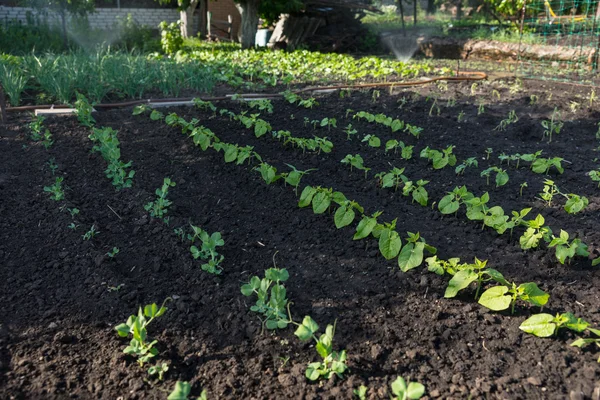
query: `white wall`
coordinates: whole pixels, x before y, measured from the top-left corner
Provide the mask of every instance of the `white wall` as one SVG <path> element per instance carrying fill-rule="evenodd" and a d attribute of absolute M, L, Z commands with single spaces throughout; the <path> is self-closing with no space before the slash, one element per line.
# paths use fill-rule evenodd
<path fill-rule="evenodd" d="M 88 20 L 91 28 L 110 29 L 117 21 L 117 17 L 125 19 L 129 13 L 137 23 L 152 28 L 157 28 L 159 23 L 163 21 L 174 22 L 179 19 L 179 12 L 175 9 L 166 9 L 120 8 L 97 8 L 95 12 L 88 14 Z M 16 20 L 26 23 L 27 20 L 26 15 L 28 11 L 33 15 L 37 15 L 36 11 L 30 8 L 22 7 L 12 7 L 0 6 L 0 23 L 3 24 L 7 21 Z M 60 17 L 53 12 L 49 11 L 47 18 L 49 24 L 60 24 Z"/>

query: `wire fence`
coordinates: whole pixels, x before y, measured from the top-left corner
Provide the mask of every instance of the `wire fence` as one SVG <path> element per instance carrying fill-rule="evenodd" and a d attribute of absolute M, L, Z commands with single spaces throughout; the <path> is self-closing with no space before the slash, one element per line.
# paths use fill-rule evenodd
<path fill-rule="evenodd" d="M 524 76 L 564 80 L 592 80 L 599 73 L 600 25 L 600 0 L 527 0 L 520 16 L 520 39 L 518 49 L 518 73 Z"/>

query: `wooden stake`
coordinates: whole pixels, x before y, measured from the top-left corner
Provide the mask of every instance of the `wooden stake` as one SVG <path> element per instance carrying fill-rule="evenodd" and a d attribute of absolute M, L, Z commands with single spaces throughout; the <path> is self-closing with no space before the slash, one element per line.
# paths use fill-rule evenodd
<path fill-rule="evenodd" d="M 2 84 L 0 82 L 0 122 L 3 124 L 7 123 L 6 104 L 5 98 L 4 91 Z"/>

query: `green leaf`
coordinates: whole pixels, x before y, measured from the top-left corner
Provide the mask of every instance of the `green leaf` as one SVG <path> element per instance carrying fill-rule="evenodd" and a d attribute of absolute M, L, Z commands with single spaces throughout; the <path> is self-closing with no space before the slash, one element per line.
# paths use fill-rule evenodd
<path fill-rule="evenodd" d="M 318 326 L 316 322 L 309 316 L 305 316 L 303 321 L 301 325 L 297 328 L 294 334 L 302 341 L 310 340 L 313 337 L 314 333 L 318 331 Z"/>
<path fill-rule="evenodd" d="M 120 337 L 126 337 L 128 336 L 130 332 L 130 328 L 127 324 L 123 323 L 116 326 L 115 329 Z"/>
<path fill-rule="evenodd" d="M 301 208 L 306 207 L 311 204 L 312 200 L 314 196 L 317 191 L 316 188 L 314 188 L 310 186 L 306 186 L 301 193 L 298 205 Z"/>
<path fill-rule="evenodd" d="M 400 268 L 403 272 L 406 272 L 421 265 L 423 261 L 423 252 L 425 244 L 422 242 L 417 242 L 415 243 L 407 243 L 401 250 L 398 259 L 398 264 Z"/>
<path fill-rule="evenodd" d="M 245 296 L 250 296 L 255 292 L 250 284 L 246 284 L 241 286 L 241 293 Z"/>
<path fill-rule="evenodd" d="M 384 258 L 389 260 L 397 256 L 401 249 L 401 240 L 399 234 L 394 230 L 388 229 L 384 229 L 381 233 L 379 239 L 379 249 Z"/>
<path fill-rule="evenodd" d="M 314 197 L 312 201 L 313 212 L 316 214 L 321 214 L 327 210 L 331 203 L 331 194 L 324 192 L 318 192 Z"/>
<path fill-rule="evenodd" d="M 305 374 L 306 378 L 312 381 L 318 380 L 321 375 L 321 371 L 320 370 L 321 366 L 321 362 L 317 362 L 313 363 L 310 363 L 307 367 Z"/>
<path fill-rule="evenodd" d="M 512 301 L 512 297 L 505 294 L 510 290 L 505 286 L 496 286 L 486 290 L 481 296 L 479 300 L 479 304 L 483 305 L 483 306 L 495 311 L 499 311 L 507 309 L 510 307 Z"/>
<path fill-rule="evenodd" d="M 524 301 L 528 302 L 536 306 L 543 307 L 548 301 L 550 295 L 541 290 L 534 282 L 530 282 L 519 285 L 518 289 L 520 293 L 519 298 Z"/>
<path fill-rule="evenodd" d="M 347 226 L 352 223 L 355 217 L 355 213 L 351 206 L 343 205 L 337 209 L 334 215 L 334 219 L 335 225 L 337 229 Z"/>
<path fill-rule="evenodd" d="M 171 393 L 167 398 L 169 400 L 188 400 L 188 397 L 191 390 L 191 385 L 187 382 L 177 381 L 174 389 Z"/>
<path fill-rule="evenodd" d="M 444 297 L 449 298 L 455 297 L 458 293 L 460 291 L 468 287 L 470 284 L 478 279 L 478 274 L 471 269 L 464 269 L 466 270 L 461 270 L 456 273 L 449 282 L 445 292 Z"/>
<path fill-rule="evenodd" d="M 554 322 L 554 316 L 547 314 L 543 313 L 533 315 L 522 323 L 519 327 L 522 331 L 532 334 L 538 337 L 548 337 L 552 336 L 555 332 L 556 328 L 556 324 Z"/>
<path fill-rule="evenodd" d="M 393 381 L 391 385 L 392 393 L 397 397 L 401 399 L 403 399 L 406 391 L 407 390 L 407 386 L 405 380 L 400 376 L 398 376 L 395 381 Z"/>
<path fill-rule="evenodd" d="M 406 392 L 409 399 L 413 400 L 417 400 L 421 398 L 424 394 L 425 392 L 425 387 L 421 383 L 415 382 L 410 382 L 408 385 L 407 390 Z"/>
<path fill-rule="evenodd" d="M 438 205 L 438 208 L 442 214 L 451 214 L 456 212 L 459 208 L 460 204 L 459 202 L 455 200 L 455 196 L 452 194 L 448 194 L 441 199 Z"/>
<path fill-rule="evenodd" d="M 362 220 L 359 223 L 356 229 L 356 232 L 352 240 L 357 240 L 365 238 L 370 234 L 377 224 L 377 220 L 374 218 L 366 216 L 363 216 Z"/>

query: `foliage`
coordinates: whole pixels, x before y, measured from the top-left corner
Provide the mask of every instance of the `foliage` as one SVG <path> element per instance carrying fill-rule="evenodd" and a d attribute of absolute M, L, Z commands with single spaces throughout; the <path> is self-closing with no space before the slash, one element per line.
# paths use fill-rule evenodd
<path fill-rule="evenodd" d="M 46 186 L 43 188 L 44 192 L 48 192 L 51 196 L 51 200 L 59 201 L 64 199 L 64 191 L 62 185 L 62 183 L 64 179 L 63 177 L 57 177 L 54 184 L 50 186 Z"/>
<path fill-rule="evenodd" d="M 289 275 L 286 269 L 269 268 L 265 272 L 265 276 L 262 280 L 257 276 L 253 276 L 248 283 L 241 286 L 241 291 L 243 295 L 248 297 L 254 295 L 258 296 L 255 305 L 251 306 L 250 310 L 262 315 L 261 321 L 263 328 L 265 327 L 270 330 L 279 329 L 285 329 L 290 322 L 287 317 L 286 310 L 288 303 L 286 296 L 286 290 L 282 282 L 288 281 Z"/>
<path fill-rule="evenodd" d="M 220 265 L 225 258 L 217 252 L 216 248 L 224 245 L 224 241 L 221 236 L 220 232 L 215 232 L 211 234 L 197 226 L 191 225 L 193 233 L 192 235 L 188 235 L 188 240 L 190 240 L 192 244 L 190 251 L 194 259 L 200 259 L 207 262 L 201 265 L 201 269 L 212 274 L 219 275 L 222 271 Z M 196 238 L 200 240 L 202 244 L 200 249 L 194 245 Z"/>
<path fill-rule="evenodd" d="M 506 171 L 498 167 L 494 166 L 489 168 L 488 168 L 481 172 L 480 174 L 482 177 L 485 176 L 487 180 L 487 184 L 489 185 L 489 179 L 490 175 L 492 172 L 496 172 L 495 183 L 496 181 L 496 187 L 504 186 L 509 181 L 509 177 Z"/>
<path fill-rule="evenodd" d="M 420 158 L 425 158 L 432 162 L 434 169 L 441 169 L 447 166 L 454 166 L 457 161 L 456 156 L 452 152 L 455 147 L 451 145 L 441 151 L 429 148 L 429 146 L 425 147 L 420 153 Z"/>
<path fill-rule="evenodd" d="M 126 322 L 118 325 L 115 328 L 119 336 L 125 338 L 131 336 L 132 338 L 129 345 L 122 351 L 126 354 L 131 355 L 136 357 L 139 365 L 142 366 L 152 358 L 158 354 L 158 349 L 154 346 L 157 342 L 156 340 L 149 342 L 148 339 L 147 327 L 154 319 L 163 315 L 166 311 L 165 303 L 171 299 L 167 298 L 160 308 L 155 303 L 147 305 L 144 308 L 140 307 L 137 315 L 131 315 Z"/>
<path fill-rule="evenodd" d="M 166 176 L 163 180 L 163 184 L 161 188 L 156 189 L 155 193 L 157 197 L 155 200 L 148 203 L 144 206 L 145 210 L 150 212 L 150 215 L 155 218 L 162 218 L 168 213 L 168 208 L 172 203 L 167 197 L 170 187 L 173 187 L 177 184 L 167 177 Z"/>
<path fill-rule="evenodd" d="M 131 166 L 133 162 L 123 163 L 120 159 L 121 155 L 120 150 L 120 142 L 117 137 L 117 132 L 108 126 L 103 128 L 92 128 L 92 133 L 88 136 L 95 144 L 92 149 L 92 152 L 99 152 L 108 163 L 108 167 L 105 171 L 105 175 L 110 179 L 117 190 L 132 187 L 132 180 L 135 174 L 134 170 L 127 171 Z"/>
<path fill-rule="evenodd" d="M 391 383 L 391 388 L 393 395 L 392 400 L 417 400 L 421 398 L 425 393 L 425 387 L 421 383 L 415 382 L 409 382 L 408 385 L 402 376 L 398 376 L 395 381 Z"/>
<path fill-rule="evenodd" d="M 534 314 L 522 323 L 519 327 L 523 331 L 534 335 L 538 337 L 549 337 L 557 334 L 560 329 L 564 328 L 578 332 L 583 332 L 589 325 L 589 323 L 581 319 L 576 317 L 571 313 L 565 313 L 554 315 L 542 313 L 540 314 Z"/>
<path fill-rule="evenodd" d="M 314 381 L 321 378 L 328 379 L 335 375 L 339 378 L 343 378 L 343 374 L 347 371 L 348 367 L 345 363 L 347 358 L 345 349 L 340 352 L 333 351 L 333 341 L 336 324 L 327 326 L 325 333 L 321 334 L 319 338 L 316 337 L 319 328 L 316 322 L 309 316 L 305 316 L 301 324 L 299 324 L 294 334 L 302 341 L 315 340 L 317 353 L 321 356 L 322 361 L 310 363 L 307 368 L 305 374 L 309 380 Z"/>
<path fill-rule="evenodd" d="M 164 53 L 172 57 L 178 51 L 182 48 L 183 44 L 183 38 L 181 34 L 180 27 L 181 22 L 180 21 L 169 23 L 164 21 L 159 24 L 159 28 L 161 36 L 161 45 Z"/>

